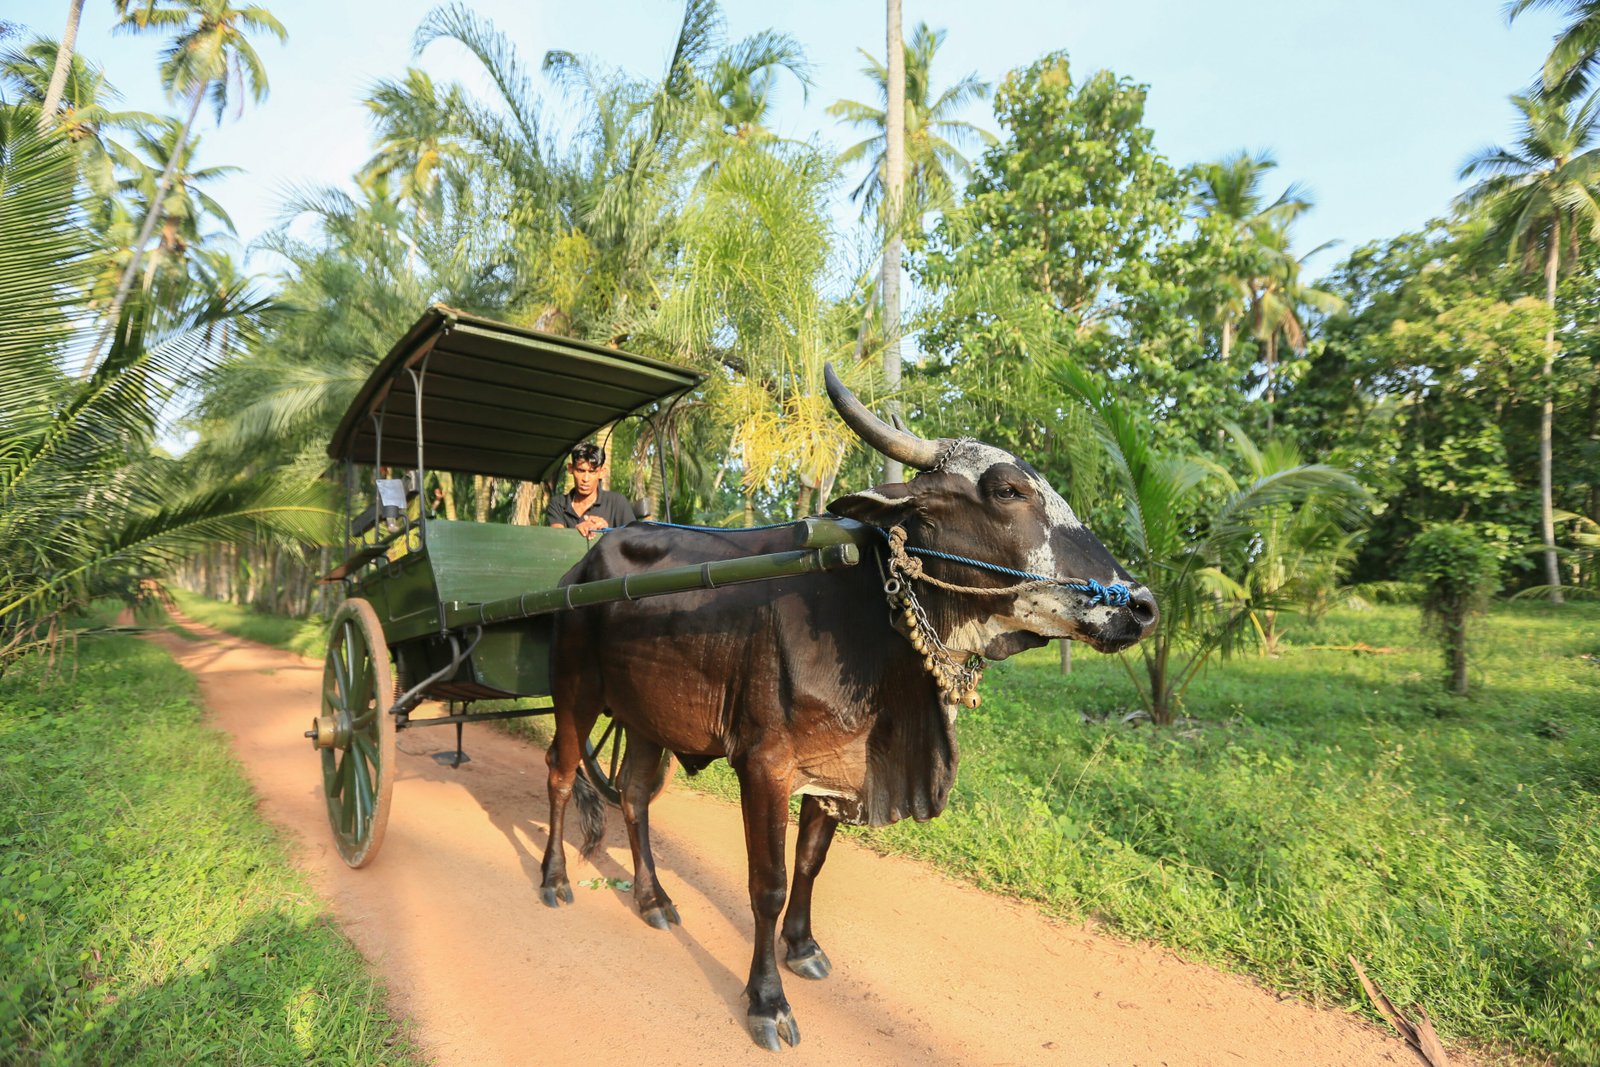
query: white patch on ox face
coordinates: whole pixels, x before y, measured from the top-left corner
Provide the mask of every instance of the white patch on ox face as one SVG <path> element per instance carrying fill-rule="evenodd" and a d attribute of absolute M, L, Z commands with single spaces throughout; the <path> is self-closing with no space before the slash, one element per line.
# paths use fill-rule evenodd
<path fill-rule="evenodd" d="M 969 654 L 980 654 L 996 638 L 1025 631 L 1047 638 L 1067 639 L 1095 633 L 1110 624 L 1116 609 L 1105 604 L 1090 604 L 1084 594 L 1064 587 L 1034 589 L 1018 595 L 1005 613 L 965 622 L 944 639 L 950 649 Z M 1039 474 L 1024 469 L 1014 455 L 981 442 L 968 440 L 957 445 L 939 468 L 944 472 L 968 479 L 976 488 L 990 469 L 1000 463 L 1017 468 L 1025 475 L 1044 514 L 1037 541 L 1020 564 L 1020 569 L 1046 577 L 1080 579 L 1091 576 L 1064 573 L 1050 540 L 1052 530 L 1078 528 L 1082 525 L 1065 499 Z M 1116 575 L 1105 575 L 1103 581 L 1116 581 Z"/>
<path fill-rule="evenodd" d="M 1060 564 L 1051 545 L 1050 532 L 1058 528 L 1076 528 L 1082 525 L 1068 503 L 1044 478 L 1033 472 L 1024 472 L 1034 490 L 1035 496 L 1045 512 L 1045 521 L 1041 529 L 1040 543 L 1030 551 L 1021 569 L 1051 577 L 1065 577 L 1059 572 Z M 1007 464 L 1021 469 L 1017 457 L 1001 449 L 976 441 L 967 440 L 960 443 L 953 449 L 940 468 L 945 472 L 965 478 L 977 487 L 984 474 L 997 464 Z"/>

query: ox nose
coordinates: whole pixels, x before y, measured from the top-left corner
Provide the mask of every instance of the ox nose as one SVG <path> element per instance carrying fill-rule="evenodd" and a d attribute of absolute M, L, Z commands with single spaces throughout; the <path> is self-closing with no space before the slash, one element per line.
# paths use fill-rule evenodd
<path fill-rule="evenodd" d="M 1140 640 L 1149 635 L 1155 628 L 1159 619 L 1159 612 L 1155 598 L 1147 587 L 1139 586 L 1130 592 L 1129 609 L 1133 619 L 1140 626 Z"/>

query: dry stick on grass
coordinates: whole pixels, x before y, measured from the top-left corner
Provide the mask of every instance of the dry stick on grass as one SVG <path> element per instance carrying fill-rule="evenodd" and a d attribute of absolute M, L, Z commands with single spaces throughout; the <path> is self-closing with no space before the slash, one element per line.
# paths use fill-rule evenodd
<path fill-rule="evenodd" d="M 1348 955 L 1348 959 L 1355 970 L 1370 1000 L 1391 1025 L 1424 1060 L 1431 1067 L 1449 1067 L 1448 1058 L 1425 1009 L 1419 1004 L 1414 1004 L 1413 1009 L 1419 1016 L 1420 1022 L 1414 1023 L 1402 1016 L 1383 992 L 1369 977 L 1353 955 Z"/>

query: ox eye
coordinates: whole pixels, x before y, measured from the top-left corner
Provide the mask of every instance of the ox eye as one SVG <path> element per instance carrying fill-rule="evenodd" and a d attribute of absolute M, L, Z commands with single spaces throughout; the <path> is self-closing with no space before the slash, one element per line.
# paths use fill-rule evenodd
<path fill-rule="evenodd" d="M 1022 498 L 1023 494 L 1016 486 L 1006 483 L 1002 483 L 993 489 L 993 494 L 997 499 L 1008 500 L 1017 500 Z"/>

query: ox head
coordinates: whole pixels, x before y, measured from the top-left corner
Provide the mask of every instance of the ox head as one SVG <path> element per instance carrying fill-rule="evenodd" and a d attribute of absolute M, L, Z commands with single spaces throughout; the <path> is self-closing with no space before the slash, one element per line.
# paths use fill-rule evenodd
<path fill-rule="evenodd" d="M 824 372 L 830 399 L 850 428 L 874 449 L 923 473 L 910 482 L 881 485 L 831 502 L 829 511 L 885 528 L 904 524 L 912 544 L 1065 581 L 1126 584 L 1130 603 L 1119 606 L 1095 602 L 1090 594 L 1065 586 L 1051 586 L 1014 594 L 977 596 L 952 594 L 944 598 L 949 629 L 943 638 L 951 648 L 999 659 L 1059 637 L 1080 640 L 1105 653 L 1126 648 L 1149 634 L 1157 624 L 1157 607 L 1151 591 L 1131 577 L 1075 515 L 1069 505 L 1029 463 L 1006 451 L 968 438 L 929 441 L 880 420 L 844 387 L 829 365 Z M 923 560 L 928 571 L 949 582 L 970 586 L 1000 587 L 1016 583 L 1015 578 L 939 560 Z M 957 608 L 948 604 L 957 595 L 963 603 Z"/>

